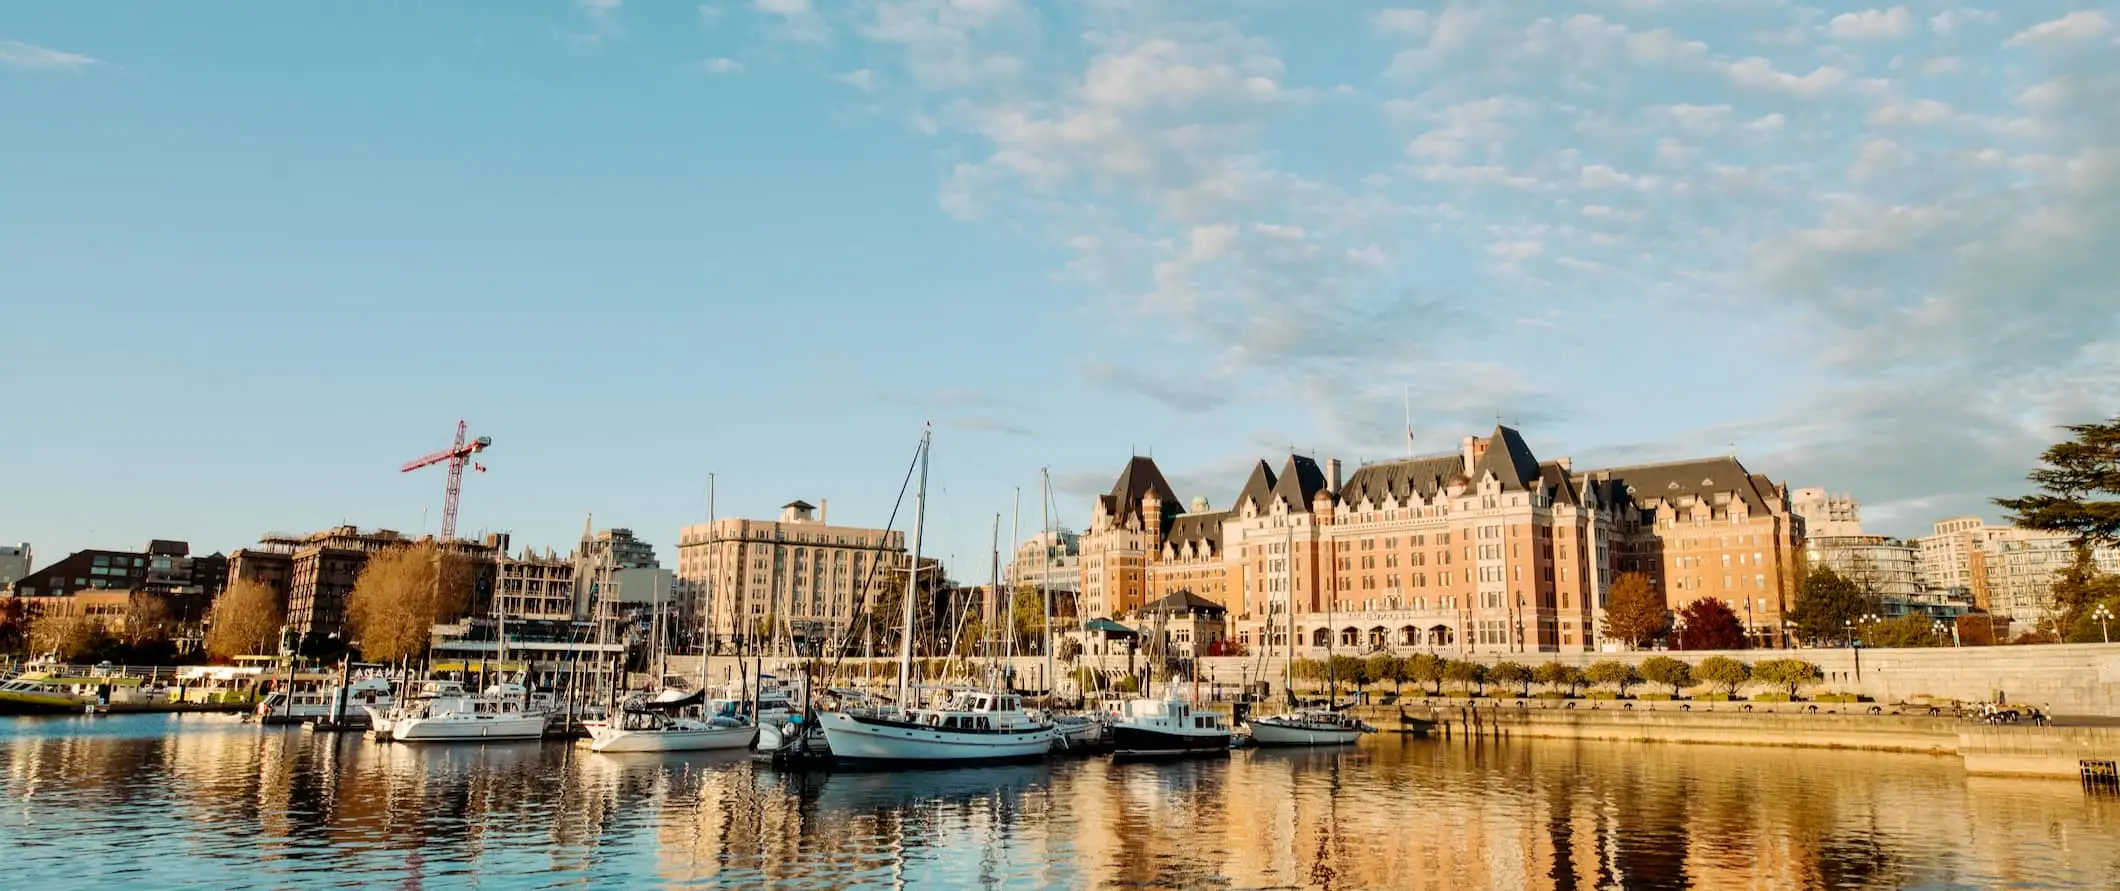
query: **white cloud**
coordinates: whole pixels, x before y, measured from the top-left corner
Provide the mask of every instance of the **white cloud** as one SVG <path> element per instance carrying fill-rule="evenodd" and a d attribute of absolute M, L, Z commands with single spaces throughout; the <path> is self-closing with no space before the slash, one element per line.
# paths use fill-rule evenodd
<path fill-rule="evenodd" d="M 1033 31 L 1031 13 L 1017 0 L 878 0 L 873 9 L 873 19 L 861 30 L 868 39 L 901 47 L 905 51 L 908 70 L 915 82 L 931 88 L 961 88 L 1010 80 L 1022 72 L 1024 62 L 1010 53 L 980 48 L 980 41 L 996 32 L 1011 29 Z"/>
<path fill-rule="evenodd" d="M 1931 17 L 1929 21 L 1932 30 L 1939 35 L 1950 36 L 1956 33 L 1958 29 L 1969 23 L 1993 23 L 1998 17 L 1994 11 L 1966 8 L 1968 9 L 1948 10 Z"/>
<path fill-rule="evenodd" d="M 863 68 L 837 75 L 835 79 L 864 92 L 874 92 L 877 87 L 877 77 L 873 69 Z"/>
<path fill-rule="evenodd" d="M 805 43 L 825 42 L 830 36 L 830 29 L 823 17 L 813 8 L 809 0 L 753 0 L 754 8 L 759 12 L 779 18 L 780 33 L 788 39 Z"/>
<path fill-rule="evenodd" d="M 1772 90 L 1803 96 L 1817 96 L 1844 82 L 1847 72 L 1831 65 L 1821 65 L 1808 74 L 1800 76 L 1777 70 L 1768 60 L 1756 56 L 1729 63 L 1724 70 L 1732 82 L 1741 87 Z"/>
<path fill-rule="evenodd" d="M 1928 76 L 1937 76 L 1957 71 L 1963 66 L 1963 59 L 1953 56 L 1947 56 L 1928 59 L 1923 61 L 1920 67 L 1921 73 Z"/>
<path fill-rule="evenodd" d="M 1425 36 L 1426 40 L 1421 46 L 1401 51 L 1393 59 L 1387 69 L 1387 75 L 1404 78 L 1413 77 L 1451 60 L 1474 44 L 1486 21 L 1485 14 L 1480 7 L 1454 2 L 1439 13 L 1421 15 L 1417 22 L 1411 15 L 1392 19 L 1396 29 L 1417 36 Z"/>
<path fill-rule="evenodd" d="M 1510 241 L 1491 244 L 1486 248 L 1489 255 L 1505 261 L 1518 262 L 1539 257 L 1543 250 L 1543 245 L 1536 241 Z"/>
<path fill-rule="evenodd" d="M 732 58 L 722 57 L 717 57 L 702 61 L 699 67 L 706 72 L 719 75 L 728 75 L 740 73 L 745 70 L 745 65 L 740 61 Z"/>
<path fill-rule="evenodd" d="M 96 59 L 85 55 L 57 50 L 15 41 L 0 41 L 0 66 L 24 70 L 77 71 L 97 63 Z"/>
<path fill-rule="evenodd" d="M 1837 15 L 1828 22 L 1827 31 L 1831 36 L 1842 39 L 1863 40 L 1885 39 L 1903 37 L 1912 30 L 1913 17 L 1905 7 L 1899 6 L 1884 10 L 1875 9 Z"/>
<path fill-rule="evenodd" d="M 2079 10 L 2067 14 L 2059 18 L 2035 25 L 2014 35 L 2004 44 L 2011 47 L 2071 42 L 2094 38 L 2106 32 L 2111 25 L 2104 13 L 2094 10 Z"/>

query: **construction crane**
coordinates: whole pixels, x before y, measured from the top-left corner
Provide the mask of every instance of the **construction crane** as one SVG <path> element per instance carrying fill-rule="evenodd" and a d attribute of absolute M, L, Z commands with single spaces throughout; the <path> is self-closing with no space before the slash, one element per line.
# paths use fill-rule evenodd
<path fill-rule="evenodd" d="M 454 540 L 463 473 L 467 464 L 482 474 L 486 467 L 469 459 L 493 445 L 491 437 L 483 436 L 467 441 L 467 423 L 460 420 L 456 431 L 454 443 L 450 448 L 427 455 L 407 463 L 401 468 L 401 472 L 409 472 L 437 464 L 447 462 L 449 471 L 440 536 L 440 540 L 446 542 Z"/>

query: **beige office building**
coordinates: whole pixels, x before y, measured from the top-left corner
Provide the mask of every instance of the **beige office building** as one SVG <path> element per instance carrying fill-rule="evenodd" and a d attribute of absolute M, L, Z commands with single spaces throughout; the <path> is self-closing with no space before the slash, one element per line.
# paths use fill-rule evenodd
<path fill-rule="evenodd" d="M 684 527 L 680 532 L 678 577 L 710 639 L 710 647 L 726 652 L 745 642 L 806 637 L 804 623 L 815 623 L 817 634 L 833 640 L 846 631 L 856 613 L 856 598 L 865 592 L 873 599 L 884 586 L 903 587 L 909 562 L 903 531 L 829 525 L 825 511 L 800 499 L 783 506 L 780 518 L 773 521 L 730 518 Z"/>

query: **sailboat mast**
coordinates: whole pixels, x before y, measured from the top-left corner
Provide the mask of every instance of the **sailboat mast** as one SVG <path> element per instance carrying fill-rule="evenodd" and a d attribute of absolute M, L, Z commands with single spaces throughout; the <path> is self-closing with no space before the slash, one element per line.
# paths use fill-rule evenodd
<path fill-rule="evenodd" d="M 1294 698 L 1293 677 L 1293 663 L 1296 652 L 1296 632 L 1294 612 L 1293 531 L 1291 526 L 1284 528 L 1285 541 L 1284 548 L 1284 602 L 1288 616 L 1288 644 L 1287 657 L 1284 661 L 1285 684 L 1288 697 L 1292 702 Z"/>
<path fill-rule="evenodd" d="M 991 633 L 1002 621 L 1003 607 L 1001 597 L 998 550 L 1000 514 L 997 512 L 994 516 L 990 549 L 990 590 L 988 623 L 989 635 L 987 659 L 989 685 L 994 684 L 995 670 L 993 657 L 995 648 Z M 1006 671 L 1005 665 L 1000 671 Z"/>
<path fill-rule="evenodd" d="M 1015 585 L 1011 581 L 1006 601 L 1007 653 L 1008 658 L 1007 671 L 1012 674 L 1013 670 L 1017 634 L 1014 626 L 1015 610 Z M 1012 501 L 1011 524 L 1011 546 L 1013 551 L 1020 540 L 1020 512 L 1021 500 L 1020 485 L 1014 489 Z M 995 556 L 998 564 L 998 548 Z"/>
<path fill-rule="evenodd" d="M 931 445 L 932 426 L 924 429 L 919 451 L 919 466 L 911 547 L 911 562 L 902 610 L 902 629 L 899 658 L 898 701 L 901 708 L 909 707 L 910 701 L 912 644 L 915 627 L 915 602 L 917 596 L 924 517 L 925 494 Z"/>
<path fill-rule="evenodd" d="M 1043 646 L 1045 658 L 1044 676 L 1047 693 L 1047 701 L 1050 706 L 1053 691 L 1057 689 L 1054 660 L 1054 642 L 1052 630 L 1052 601 L 1050 585 L 1051 567 L 1052 527 L 1048 491 L 1049 483 L 1048 468 L 1041 467 L 1041 520 L 1042 524 L 1040 588 L 1043 605 Z"/>

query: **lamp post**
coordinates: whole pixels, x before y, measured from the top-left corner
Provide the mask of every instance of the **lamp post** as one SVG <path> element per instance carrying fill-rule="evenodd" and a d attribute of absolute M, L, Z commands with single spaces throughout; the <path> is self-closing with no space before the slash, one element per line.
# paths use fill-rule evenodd
<path fill-rule="evenodd" d="M 2099 622 L 2101 629 L 2101 636 L 2106 644 L 2111 642 L 2108 627 L 2108 623 L 2114 618 L 2114 614 L 2109 610 L 2107 606 L 2101 603 L 2095 609 L 2091 615 Z"/>
<path fill-rule="evenodd" d="M 1932 629 L 1937 636 L 1941 639 L 1946 635 L 1947 629 L 1946 623 L 1939 618 L 1932 623 Z"/>

